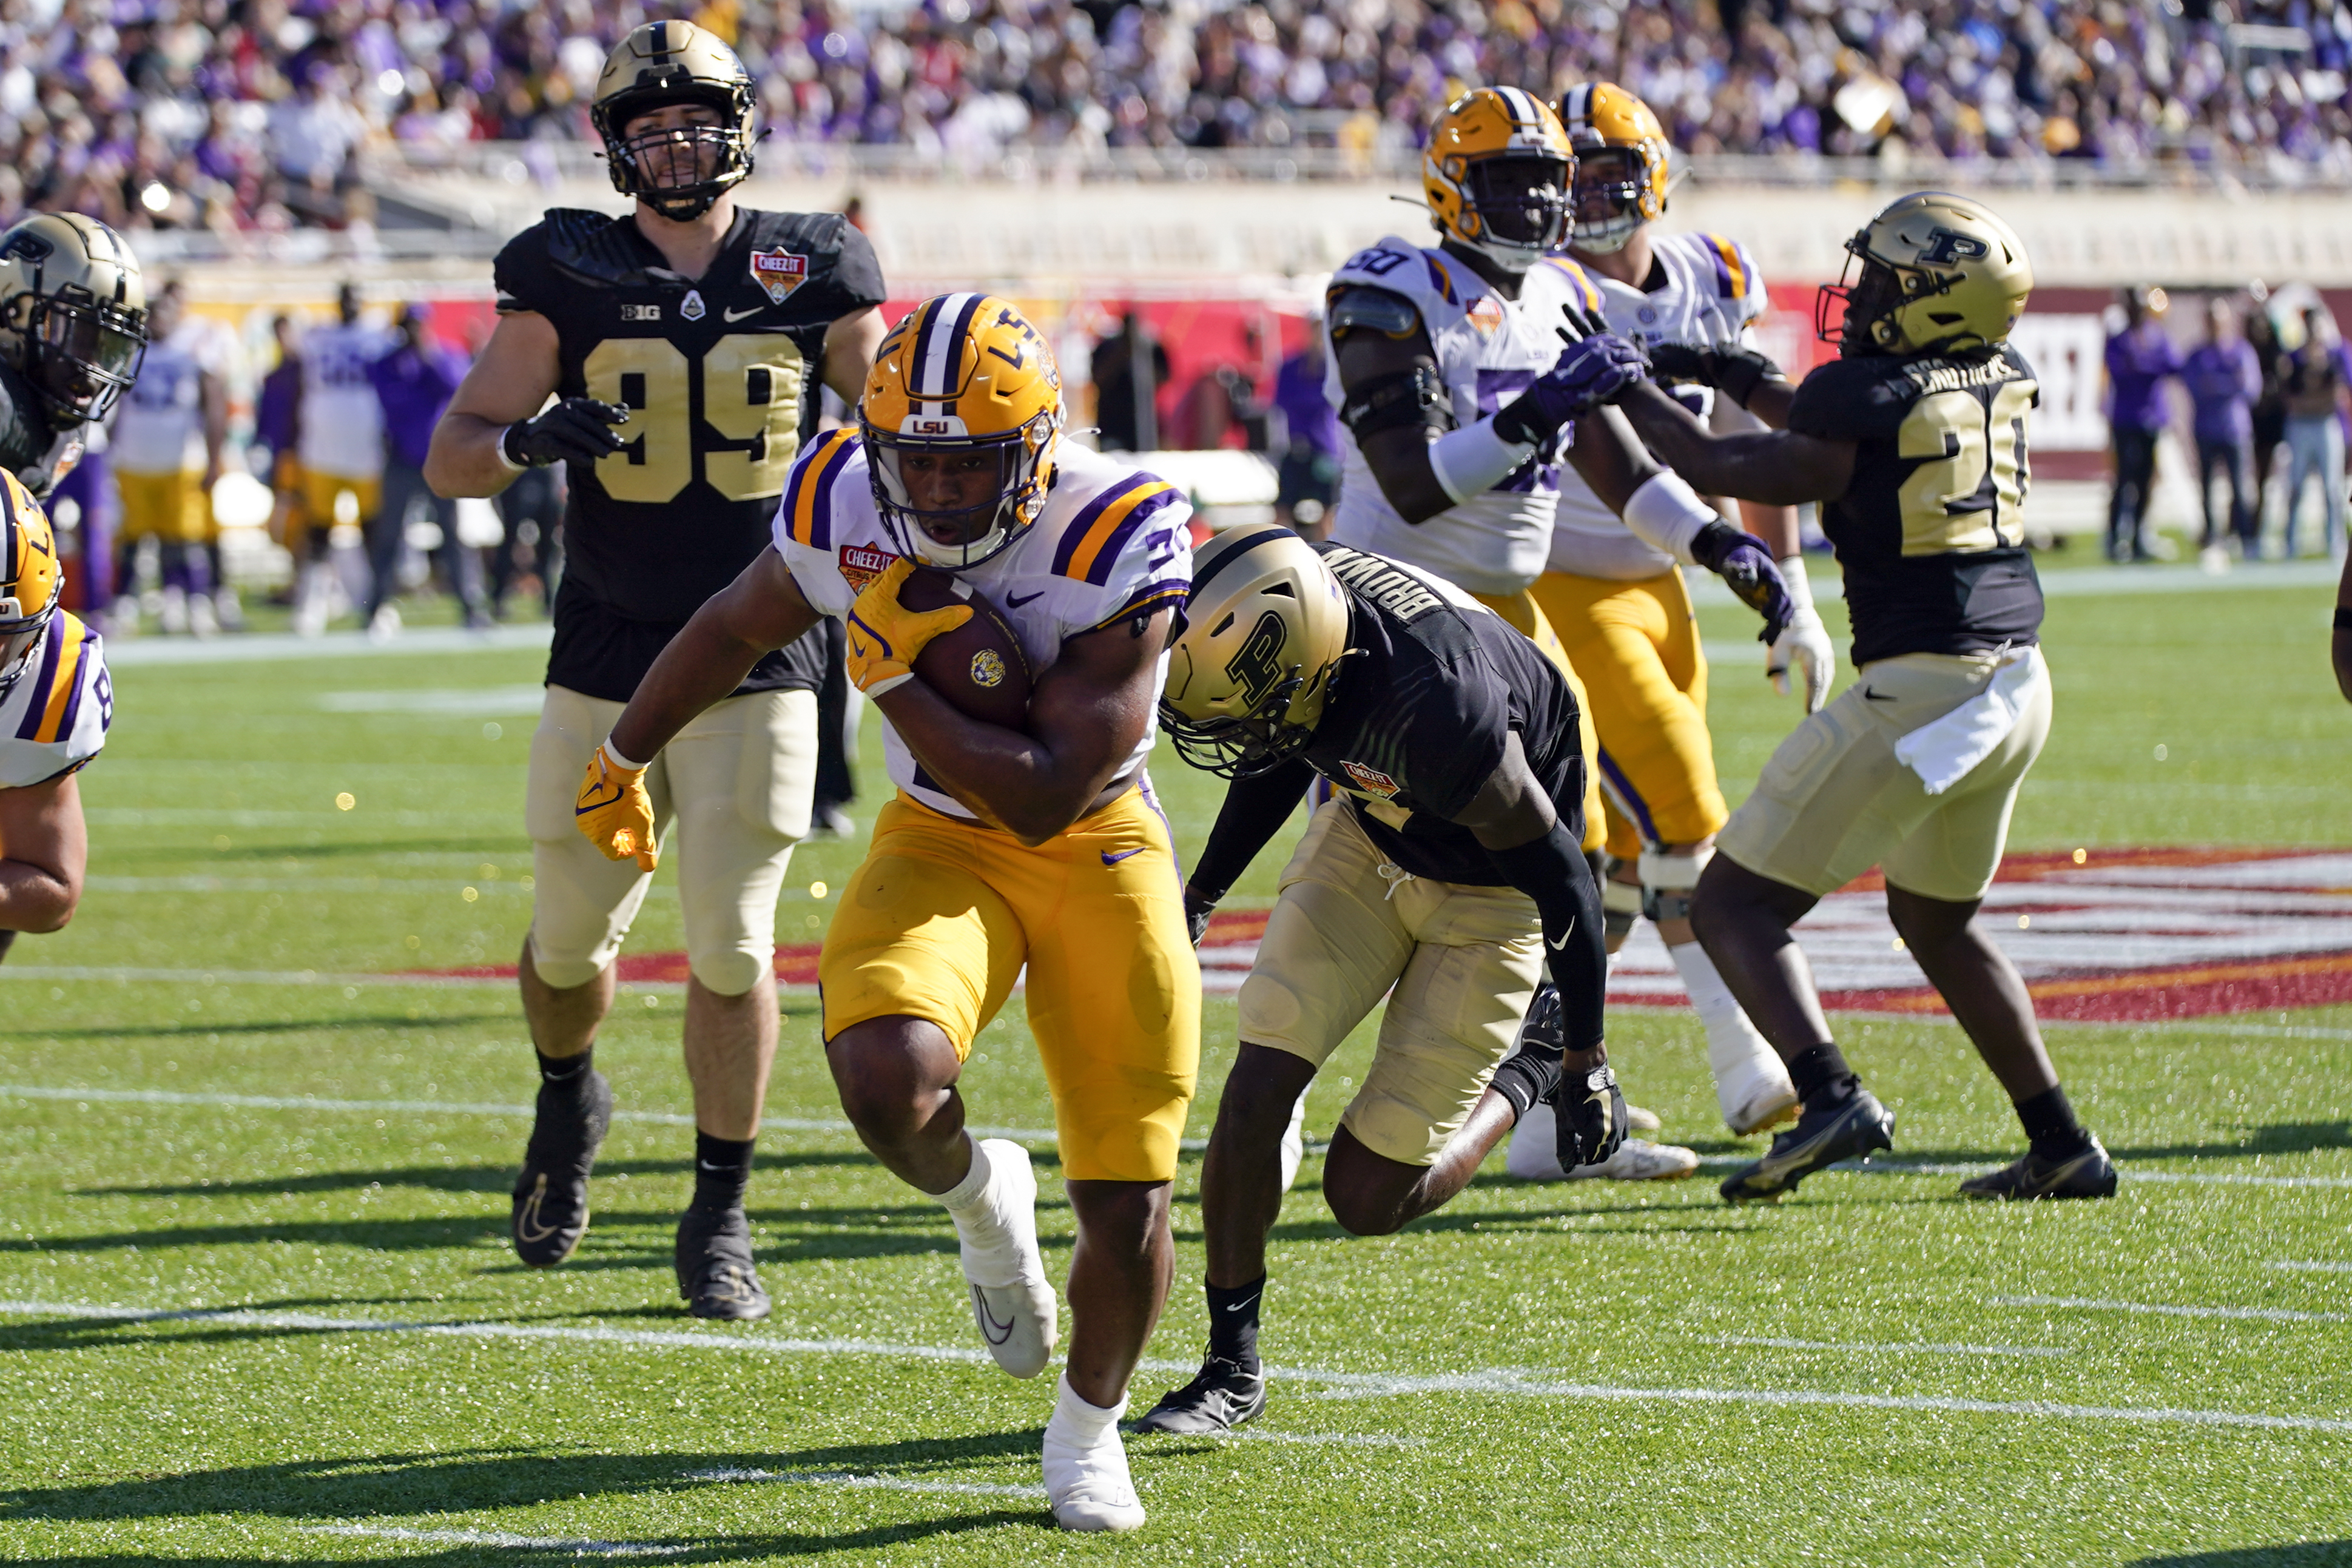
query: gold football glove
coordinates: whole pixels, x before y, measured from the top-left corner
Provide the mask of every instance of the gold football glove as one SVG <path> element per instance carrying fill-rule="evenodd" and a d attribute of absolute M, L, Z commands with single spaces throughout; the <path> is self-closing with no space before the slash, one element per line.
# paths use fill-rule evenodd
<path fill-rule="evenodd" d="M 616 862 L 634 858 L 642 871 L 655 871 L 658 858 L 653 807 L 643 779 L 645 769 L 625 768 L 613 758 L 608 745 L 601 745 L 588 766 L 575 805 L 575 821 L 580 831 L 609 859 Z"/>
<path fill-rule="evenodd" d="M 878 696 L 912 678 L 912 664 L 922 648 L 934 638 L 962 625 L 974 613 L 969 605 L 957 604 L 929 612 L 909 611 L 898 600 L 899 589 L 916 569 L 912 561 L 901 556 L 863 590 L 852 605 L 846 622 L 846 672 L 849 679 L 867 696 Z"/>

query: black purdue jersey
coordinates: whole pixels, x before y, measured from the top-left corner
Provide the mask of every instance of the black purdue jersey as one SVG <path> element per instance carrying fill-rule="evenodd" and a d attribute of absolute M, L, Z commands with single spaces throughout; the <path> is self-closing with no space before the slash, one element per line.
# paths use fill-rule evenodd
<path fill-rule="evenodd" d="M 548 681 L 606 700 L 625 701 L 672 634 L 769 545 L 773 508 L 802 441 L 815 432 L 824 337 L 835 319 L 882 303 L 883 283 L 868 241 L 838 214 L 740 211 L 709 272 L 692 282 L 673 271 L 631 218 L 556 208 L 503 248 L 493 266 L 500 311 L 541 313 L 560 334 L 559 398 L 590 396 L 630 408 L 622 450 L 592 465 L 570 465 L 563 576 L 555 610 Z M 757 664 L 740 690 L 814 689 L 823 683 L 824 637 L 815 632 Z"/>
<path fill-rule="evenodd" d="M 2038 386 L 2026 362 L 2006 344 L 1974 355 L 1841 358 L 1811 371 L 1795 393 L 1786 422 L 1791 432 L 1858 444 L 1852 480 L 1844 495 L 1822 507 L 1822 522 L 1843 570 L 1856 664 L 1909 653 L 1963 653 L 2036 642 L 2044 607 L 2037 576 L 2022 538 L 2022 506 L 2030 478 L 2026 420 L 2038 402 Z"/>
<path fill-rule="evenodd" d="M 1342 546 L 1321 546 L 1323 559 L 1348 589 L 1351 602 L 1349 648 L 1304 760 L 1349 799 L 1369 837 L 1398 867 L 1415 875 L 1468 885 L 1508 885 L 1470 831 L 1449 820 L 1467 808 L 1503 759 L 1508 732 L 1517 730 L 1528 765 L 1576 838 L 1581 839 L 1585 784 L 1578 706 L 1566 680 L 1535 643 L 1493 613 L 1437 580 L 1378 556 Z"/>
<path fill-rule="evenodd" d="M 15 475 L 37 500 L 46 501 L 56 485 L 80 457 L 83 444 L 79 426 L 61 434 L 49 423 L 45 405 L 19 371 L 0 364 L 0 465 Z"/>

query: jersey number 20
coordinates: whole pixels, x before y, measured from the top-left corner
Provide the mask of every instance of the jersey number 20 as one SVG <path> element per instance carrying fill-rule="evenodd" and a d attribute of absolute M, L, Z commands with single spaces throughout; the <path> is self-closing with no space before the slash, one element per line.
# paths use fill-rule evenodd
<path fill-rule="evenodd" d="M 793 340 L 781 334 L 734 334 L 719 339 L 696 363 L 673 343 L 657 338 L 611 339 L 596 346 L 582 365 L 588 396 L 629 407 L 632 417 L 614 431 L 624 449 L 597 461 L 597 476 L 606 493 L 618 501 L 658 504 L 675 498 L 695 477 L 698 461 L 705 482 L 730 500 L 747 500 L 780 495 L 797 449 L 803 360 Z M 691 382 L 699 378 L 703 423 L 741 447 L 712 448 L 697 441 L 692 414 Z"/>
<path fill-rule="evenodd" d="M 1987 401 L 1973 391 L 1946 390 L 1919 398 L 1897 431 L 1897 452 L 1903 458 L 1927 458 L 1902 485 L 1899 494 L 1904 556 L 1987 550 L 2012 546 L 2021 539 L 2021 507 L 2030 479 L 2024 420 L 2038 389 L 2032 380 L 2016 380 L 2000 384 Z"/>

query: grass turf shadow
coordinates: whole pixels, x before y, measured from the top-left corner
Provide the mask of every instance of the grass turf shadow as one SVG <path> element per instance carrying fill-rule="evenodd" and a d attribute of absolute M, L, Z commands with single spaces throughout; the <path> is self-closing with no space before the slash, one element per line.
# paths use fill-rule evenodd
<path fill-rule="evenodd" d="M 2352 1540 L 2307 1542 L 2138 1559 L 2126 1568 L 2352 1568 Z"/>

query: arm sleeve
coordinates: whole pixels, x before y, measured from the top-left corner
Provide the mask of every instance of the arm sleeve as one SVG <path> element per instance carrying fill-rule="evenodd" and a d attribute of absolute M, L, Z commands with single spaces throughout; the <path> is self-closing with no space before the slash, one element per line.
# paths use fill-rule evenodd
<path fill-rule="evenodd" d="M 1607 957 L 1599 894 L 1568 816 L 1562 814 L 1545 836 L 1507 850 L 1486 852 L 1499 875 L 1535 902 L 1541 916 L 1547 966 L 1562 1001 L 1566 1049 L 1575 1052 L 1602 1045 Z"/>
<path fill-rule="evenodd" d="M 1220 902 L 1264 848 L 1284 827 L 1315 774 L 1304 761 L 1292 761 L 1254 777 L 1233 781 L 1204 847 L 1187 881 L 1187 886 L 1207 903 Z"/>

